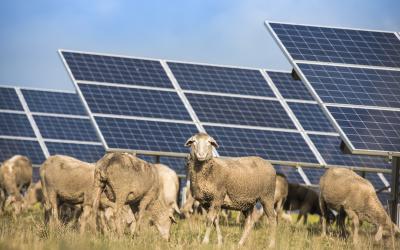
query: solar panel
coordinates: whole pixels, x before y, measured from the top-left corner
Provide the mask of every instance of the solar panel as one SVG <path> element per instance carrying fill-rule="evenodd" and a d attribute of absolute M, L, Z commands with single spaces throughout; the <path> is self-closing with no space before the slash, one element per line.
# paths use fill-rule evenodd
<path fill-rule="evenodd" d="M 190 116 L 181 100 L 176 92 L 142 89 L 127 88 L 119 87 L 82 84 L 78 84 L 81 91 L 88 105 L 93 113 L 133 116 L 170 119 L 183 120 L 191 120 Z"/>
<path fill-rule="evenodd" d="M 39 181 L 40 181 L 40 168 L 38 167 L 33 167 L 32 178 L 33 183 L 35 183 Z"/>
<path fill-rule="evenodd" d="M 88 162 L 97 162 L 100 158 L 104 156 L 105 151 L 103 145 L 80 144 L 76 143 L 56 142 L 46 142 L 46 145 L 51 155 L 58 154 L 68 155 L 81 160 Z"/>
<path fill-rule="evenodd" d="M 268 86 L 265 80 L 259 71 L 259 70 L 239 68 L 206 65 L 187 63 L 168 62 L 168 66 L 169 66 L 176 79 L 183 90 L 192 90 L 212 92 L 236 94 L 246 95 L 275 97 L 272 91 Z"/>
<path fill-rule="evenodd" d="M 72 140 L 80 141 L 93 142 L 97 142 L 99 141 L 95 131 L 89 119 L 74 118 L 58 117 L 40 115 L 34 115 L 34 118 L 43 138 L 46 139 Z"/>
<path fill-rule="evenodd" d="M 310 168 L 303 168 L 304 173 L 306 174 L 311 184 L 315 185 L 319 185 L 319 183 L 321 176 L 325 173 L 326 169 Z"/>
<path fill-rule="evenodd" d="M 298 103 L 293 102 L 287 103 L 304 129 L 309 131 L 332 132 L 336 132 L 336 131 L 327 118 L 318 104 L 302 103 Z"/>
<path fill-rule="evenodd" d="M 345 144 L 352 153 L 361 154 L 387 156 L 400 156 L 399 116 L 400 98 L 400 41 L 393 32 L 368 31 L 345 29 L 313 27 L 309 26 L 271 23 L 266 23 L 278 43 L 290 59 L 298 75 L 314 95 L 321 106 L 336 125 Z M 334 45 L 333 49 L 314 47 L 329 41 Z"/>
<path fill-rule="evenodd" d="M 227 124 L 236 124 L 266 127 L 284 128 L 291 129 L 297 129 L 278 100 L 265 100 L 245 98 L 210 95 L 194 94 L 187 93 L 186 95 L 189 101 L 201 122 L 207 122 Z"/>
<path fill-rule="evenodd" d="M 301 80 L 294 80 L 291 74 L 286 72 L 265 71 L 267 72 L 267 73 L 278 89 L 283 97 L 286 99 L 294 99 L 314 101 L 314 99 L 307 89 L 304 84 Z"/>
<path fill-rule="evenodd" d="M 64 58 L 68 64 L 73 76 L 76 81 L 88 81 L 112 83 L 131 85 L 142 85 L 155 87 L 172 88 L 173 87 L 166 73 L 162 67 L 159 61 L 110 56 L 63 51 L 62 53 Z"/>
<path fill-rule="evenodd" d="M 388 162 L 385 158 L 369 156 L 359 155 L 343 154 L 340 149 L 341 140 L 339 136 L 317 135 L 309 135 L 311 139 L 316 146 L 323 157 L 328 164 L 336 165 L 349 166 L 367 167 L 384 168 L 390 168 L 390 164 Z"/>
<path fill-rule="evenodd" d="M 27 156 L 31 160 L 33 164 L 41 164 L 45 160 L 45 156 L 38 142 L 34 140 L 9 139 L 0 138 L 0 162 L 10 158 L 15 155 L 18 154 Z"/>
<path fill-rule="evenodd" d="M 77 94 L 73 93 L 65 92 L 47 91 L 43 90 L 21 89 L 21 91 L 28 105 L 31 112 L 37 112 L 57 114 L 81 115 L 85 116 L 87 115 L 81 102 Z"/>
<path fill-rule="evenodd" d="M 0 121 L 1 135 L 10 136 L 31 137 L 36 137 L 34 132 L 28 119 L 26 115 L 24 114 L 6 113 L 0 112 Z"/>
<path fill-rule="evenodd" d="M 301 183 L 305 184 L 303 179 L 299 173 L 296 168 L 288 166 L 276 165 L 274 165 L 274 167 L 277 173 L 280 173 L 285 175 L 289 183 Z"/>
<path fill-rule="evenodd" d="M 289 24 L 269 22 L 268 24 L 279 38 L 281 42 L 294 60 L 316 61 L 323 62 L 352 64 L 393 67 L 400 67 L 400 41 L 393 32 L 383 32 L 360 30 L 337 28 L 331 28 L 310 26 Z"/>
<path fill-rule="evenodd" d="M 336 103 L 358 105 L 375 106 L 400 108 L 400 71 L 382 70 L 366 68 L 360 68 L 325 65 L 321 65 L 303 64 L 299 63 L 298 66 L 311 85 L 323 102 L 328 103 Z"/>
<path fill-rule="evenodd" d="M 340 127 L 343 132 L 355 148 L 360 149 L 365 149 L 377 151 L 385 151 L 400 152 L 400 111 L 379 110 L 373 109 L 352 108 L 348 107 L 327 107 L 333 117 Z"/>
<path fill-rule="evenodd" d="M 319 163 L 300 134 L 296 132 L 286 132 L 237 128 L 210 126 L 205 126 L 206 131 L 218 141 L 219 145 L 218 153 L 223 156 L 239 157 L 240 156 L 259 156 L 265 159 L 298 162 L 302 162 Z"/>
<path fill-rule="evenodd" d="M 177 152 L 184 153 L 188 151 L 184 146 L 185 141 L 198 131 L 194 124 L 173 123 L 171 122 L 152 121 L 128 119 L 123 119 L 108 117 L 96 117 L 95 119 L 109 147 L 109 148 L 139 150 L 161 152 Z"/>
<path fill-rule="evenodd" d="M 23 111 L 23 108 L 20 102 L 16 92 L 14 88 L 6 87 L 0 87 L 0 109 L 11 110 L 16 110 Z"/>

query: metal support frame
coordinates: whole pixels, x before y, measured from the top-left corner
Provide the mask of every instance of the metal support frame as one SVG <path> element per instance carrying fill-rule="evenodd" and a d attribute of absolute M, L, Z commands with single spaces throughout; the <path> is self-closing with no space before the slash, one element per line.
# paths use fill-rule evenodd
<path fill-rule="evenodd" d="M 392 160 L 392 173 L 391 178 L 392 176 L 391 183 L 391 197 L 389 207 L 390 205 L 390 214 L 391 218 L 394 223 L 397 223 L 397 214 L 399 199 L 399 182 L 400 172 L 399 174 L 400 168 L 400 157 L 393 157 Z"/>

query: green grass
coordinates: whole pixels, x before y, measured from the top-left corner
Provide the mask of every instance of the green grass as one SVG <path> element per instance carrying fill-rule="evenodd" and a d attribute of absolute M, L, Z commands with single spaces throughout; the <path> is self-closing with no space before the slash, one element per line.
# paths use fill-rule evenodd
<path fill-rule="evenodd" d="M 42 219 L 43 215 L 41 209 L 37 208 L 33 211 L 23 214 L 17 218 L 5 215 L 0 218 L 0 249 L 27 249 L 31 250 L 40 249 L 61 249 L 69 250 L 92 249 L 198 249 L 217 249 L 215 231 L 213 231 L 210 245 L 202 245 L 201 240 L 204 233 L 205 225 L 203 218 L 195 216 L 188 220 L 179 220 L 177 224 L 173 225 L 170 243 L 163 241 L 158 235 L 154 227 L 144 227 L 139 236 L 134 238 L 128 235 L 120 237 L 90 233 L 80 235 L 73 226 L 64 226 L 50 231 L 44 225 Z M 317 222 L 302 226 L 292 225 L 283 222 L 278 226 L 277 235 L 277 249 L 354 249 L 351 239 L 341 240 L 335 236 L 335 229 L 331 230 L 331 236 L 324 238 L 320 238 L 320 225 L 317 223 L 318 217 L 309 217 L 309 221 Z M 270 235 L 267 224 L 263 221 L 256 225 L 243 249 L 262 249 L 267 247 Z M 236 224 L 233 219 L 227 222 L 222 221 L 222 231 L 224 238 L 224 243 L 222 249 L 238 249 L 237 244 L 242 232 L 242 227 Z M 377 245 L 373 244 L 373 227 L 364 223 L 361 232 L 361 244 L 358 249 L 392 249 L 391 240 L 385 247 L 383 243 Z M 400 250 L 400 242 L 396 241 L 395 247 Z"/>

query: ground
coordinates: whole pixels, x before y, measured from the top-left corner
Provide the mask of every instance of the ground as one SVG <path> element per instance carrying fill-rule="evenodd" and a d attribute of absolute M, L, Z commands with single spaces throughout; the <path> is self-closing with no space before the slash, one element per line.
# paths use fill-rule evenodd
<path fill-rule="evenodd" d="M 210 245 L 202 245 L 201 240 L 205 227 L 203 219 L 198 215 L 188 220 L 178 220 L 177 224 L 173 225 L 170 242 L 164 242 L 153 227 L 145 227 L 137 238 L 126 235 L 121 237 L 111 236 L 106 236 L 89 232 L 81 235 L 71 226 L 64 226 L 50 232 L 43 224 L 43 212 L 37 207 L 34 211 L 26 212 L 17 218 L 4 214 L 0 218 L 0 249 L 52 249 L 74 250 L 83 249 L 213 249 L 217 248 L 215 231 L 213 232 Z M 278 226 L 277 243 L 277 249 L 354 249 L 351 239 L 341 240 L 335 236 L 335 230 L 331 230 L 331 236 L 324 238 L 320 238 L 320 227 L 317 217 L 312 217 L 309 224 L 305 226 L 298 226 L 282 223 Z M 263 221 L 257 225 L 242 249 L 265 249 L 270 237 L 267 224 Z M 224 243 L 222 249 L 237 249 L 237 243 L 241 235 L 242 227 L 236 224 L 233 219 L 229 223 L 222 221 L 222 231 L 224 238 Z M 359 249 L 393 249 L 393 243 L 390 239 L 385 247 L 383 244 L 373 245 L 373 227 L 364 223 L 361 232 L 361 245 Z M 396 240 L 394 249 L 400 249 L 400 240 Z"/>

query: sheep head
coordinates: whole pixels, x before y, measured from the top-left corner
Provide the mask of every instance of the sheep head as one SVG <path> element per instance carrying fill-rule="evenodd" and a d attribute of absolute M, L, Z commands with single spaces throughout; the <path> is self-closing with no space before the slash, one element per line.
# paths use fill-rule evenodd
<path fill-rule="evenodd" d="M 200 162 L 210 160 L 213 156 L 212 152 L 213 148 L 213 147 L 218 148 L 218 145 L 214 138 L 205 133 L 198 133 L 189 138 L 185 144 L 186 147 L 191 147 L 191 151 L 190 154 L 192 158 Z"/>

